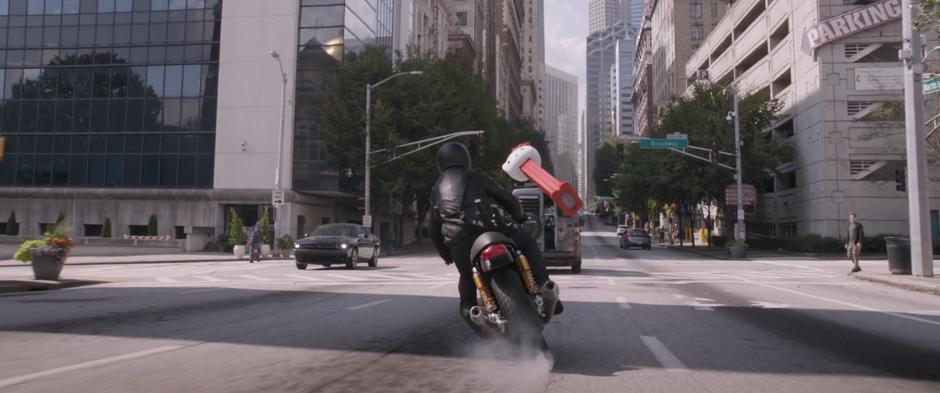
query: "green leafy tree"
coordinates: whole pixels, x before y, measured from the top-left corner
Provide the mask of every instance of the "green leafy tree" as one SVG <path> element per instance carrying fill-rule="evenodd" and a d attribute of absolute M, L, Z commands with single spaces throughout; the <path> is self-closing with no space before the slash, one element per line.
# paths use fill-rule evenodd
<path fill-rule="evenodd" d="M 940 32 L 940 10 L 940 0 L 913 0 L 914 5 L 918 8 L 918 16 L 915 22 L 915 28 L 919 31 L 923 31 L 932 30 Z"/>
<path fill-rule="evenodd" d="M 238 215 L 236 211 L 232 208 L 230 211 L 231 217 L 229 225 L 228 236 L 228 240 L 230 244 L 235 245 L 244 245 L 246 242 L 246 234 L 244 231 L 244 224 L 242 220 Z"/>
<path fill-rule="evenodd" d="M 595 156 L 595 164 L 593 174 L 593 178 L 595 183 L 596 195 L 604 196 L 608 196 L 612 195 L 612 188 L 611 177 L 617 171 L 618 161 L 616 141 L 608 141 L 600 146 L 597 150 Z"/>
<path fill-rule="evenodd" d="M 265 244 L 272 245 L 273 239 L 273 233 L 270 221 L 269 208 L 264 208 L 261 218 L 259 219 L 261 232 L 262 236 L 262 243 Z"/>
<path fill-rule="evenodd" d="M 327 151 L 342 173 L 352 174 L 341 179 L 341 189 L 350 192 L 362 193 L 363 178 L 365 111 L 364 107 L 366 86 L 401 71 L 422 70 L 421 76 L 403 76 L 390 81 L 372 91 L 371 137 L 374 150 L 464 130 L 486 130 L 484 138 L 464 138 L 474 157 L 474 167 L 482 169 L 508 187 L 512 182 L 499 168 L 511 148 L 522 142 L 529 142 L 543 153 L 543 165 L 552 168 L 544 136 L 527 124 L 509 122 L 500 116 L 496 102 L 480 79 L 456 65 L 445 60 L 415 54 L 394 67 L 383 48 L 368 47 L 361 53 L 349 54 L 342 70 L 338 73 L 333 88 L 317 111 L 320 118 L 321 136 Z M 437 177 L 435 150 L 431 148 L 395 161 L 386 162 L 394 152 L 372 156 L 373 163 L 378 165 L 372 172 L 372 211 L 396 212 L 391 208 L 417 206 L 416 216 L 422 221 L 430 207 L 429 195 Z M 400 214 L 397 238 L 402 239 L 401 224 L 407 214 Z"/>
<path fill-rule="evenodd" d="M 18 233 L 18 224 L 16 219 L 15 212 L 11 212 L 6 224 L 5 233 L 8 236 L 16 236 Z"/>
<path fill-rule="evenodd" d="M 733 171 L 665 150 L 643 150 L 632 144 L 626 148 L 615 191 L 618 203 L 640 212 L 650 199 L 667 204 L 676 203 L 682 213 L 693 217 L 696 208 L 704 208 L 700 211 L 710 228 L 714 229 L 714 217 L 709 217 L 705 207 L 715 205 L 724 206 L 724 188 L 733 182 Z M 732 107 L 732 98 L 729 91 L 713 84 L 701 83 L 694 86 L 691 96 L 682 98 L 660 113 L 660 123 L 653 132 L 653 137 L 662 137 L 673 132 L 687 133 L 691 145 L 706 147 L 716 145 L 721 151 L 734 152 L 733 123 L 725 118 Z M 759 184 L 761 180 L 774 175 L 775 168 L 795 158 L 795 150 L 792 144 L 783 137 L 766 130 L 775 123 L 780 104 L 763 94 L 741 97 L 739 104 L 742 150 L 743 179 L 746 183 Z M 730 218 L 727 210 L 723 217 Z"/>
<path fill-rule="evenodd" d="M 64 213 L 60 212 L 59 213 L 55 222 L 55 226 L 58 227 L 65 223 L 65 217 Z"/>
<path fill-rule="evenodd" d="M 147 228 L 147 232 L 148 236 L 156 236 L 158 233 L 158 223 L 157 218 L 155 214 L 151 214 L 148 220 Z"/>
<path fill-rule="evenodd" d="M 102 234 L 100 235 L 104 238 L 111 238 L 112 236 L 112 225 L 111 220 L 109 217 L 105 217 L 103 221 L 102 230 Z"/>

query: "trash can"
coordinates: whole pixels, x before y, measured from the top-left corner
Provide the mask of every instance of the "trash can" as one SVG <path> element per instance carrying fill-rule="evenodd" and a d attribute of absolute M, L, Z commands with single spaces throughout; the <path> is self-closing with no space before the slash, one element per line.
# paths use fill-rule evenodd
<path fill-rule="evenodd" d="M 892 274 L 896 274 L 911 275 L 911 263 L 910 240 L 908 237 L 885 237 L 887 256 L 888 257 L 889 269 Z"/>

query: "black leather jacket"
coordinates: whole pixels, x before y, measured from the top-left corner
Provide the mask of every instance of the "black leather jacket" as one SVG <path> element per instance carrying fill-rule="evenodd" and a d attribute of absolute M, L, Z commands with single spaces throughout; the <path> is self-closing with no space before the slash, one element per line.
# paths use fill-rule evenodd
<path fill-rule="evenodd" d="M 472 217 L 479 216 L 478 208 L 482 205 L 488 206 L 494 202 L 506 212 L 515 222 L 523 222 L 527 218 L 516 198 L 483 172 L 459 167 L 452 167 L 445 170 L 440 176 L 431 193 L 430 235 L 441 257 L 448 263 L 452 261 L 449 246 L 455 242 L 478 231 L 470 222 Z"/>

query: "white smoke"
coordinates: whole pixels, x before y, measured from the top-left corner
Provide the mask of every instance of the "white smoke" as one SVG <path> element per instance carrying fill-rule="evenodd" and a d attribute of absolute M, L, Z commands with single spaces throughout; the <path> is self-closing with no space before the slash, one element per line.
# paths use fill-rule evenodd
<path fill-rule="evenodd" d="M 468 357 L 472 363 L 470 371 L 478 376 L 483 384 L 478 391 L 509 392 L 530 392 L 543 391 L 549 380 L 554 363 L 553 357 L 550 353 L 530 348 L 521 348 L 500 339 L 477 341 L 468 348 Z"/>

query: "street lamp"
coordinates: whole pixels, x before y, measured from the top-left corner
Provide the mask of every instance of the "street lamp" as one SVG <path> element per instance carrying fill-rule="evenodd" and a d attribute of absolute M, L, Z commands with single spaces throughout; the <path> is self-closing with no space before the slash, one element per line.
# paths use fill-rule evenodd
<path fill-rule="evenodd" d="M 422 75 L 424 71 L 408 71 L 397 73 L 378 82 L 373 84 L 367 84 L 366 89 L 366 103 L 365 107 L 366 113 L 365 138 L 365 156 L 364 203 L 364 210 L 363 225 L 371 228 L 371 192 L 370 181 L 371 173 L 370 164 L 371 146 L 370 148 L 371 140 L 370 130 L 371 122 L 371 95 L 372 89 L 377 87 L 395 78 L 405 75 Z"/>
<path fill-rule="evenodd" d="M 276 162 L 275 175 L 274 192 L 272 196 L 272 204 L 274 208 L 274 218 L 275 224 L 274 229 L 274 236 L 277 237 L 277 227 L 283 223 L 279 216 L 280 209 L 279 205 L 283 204 L 283 198 L 281 186 L 281 171 L 283 148 L 283 140 L 285 128 L 285 115 L 286 93 L 288 78 L 283 66 L 280 55 L 277 50 L 270 50 L 270 56 L 278 62 L 281 78 L 281 91 L 280 114 L 280 124 Z M 281 198 L 279 203 L 275 200 Z"/>

